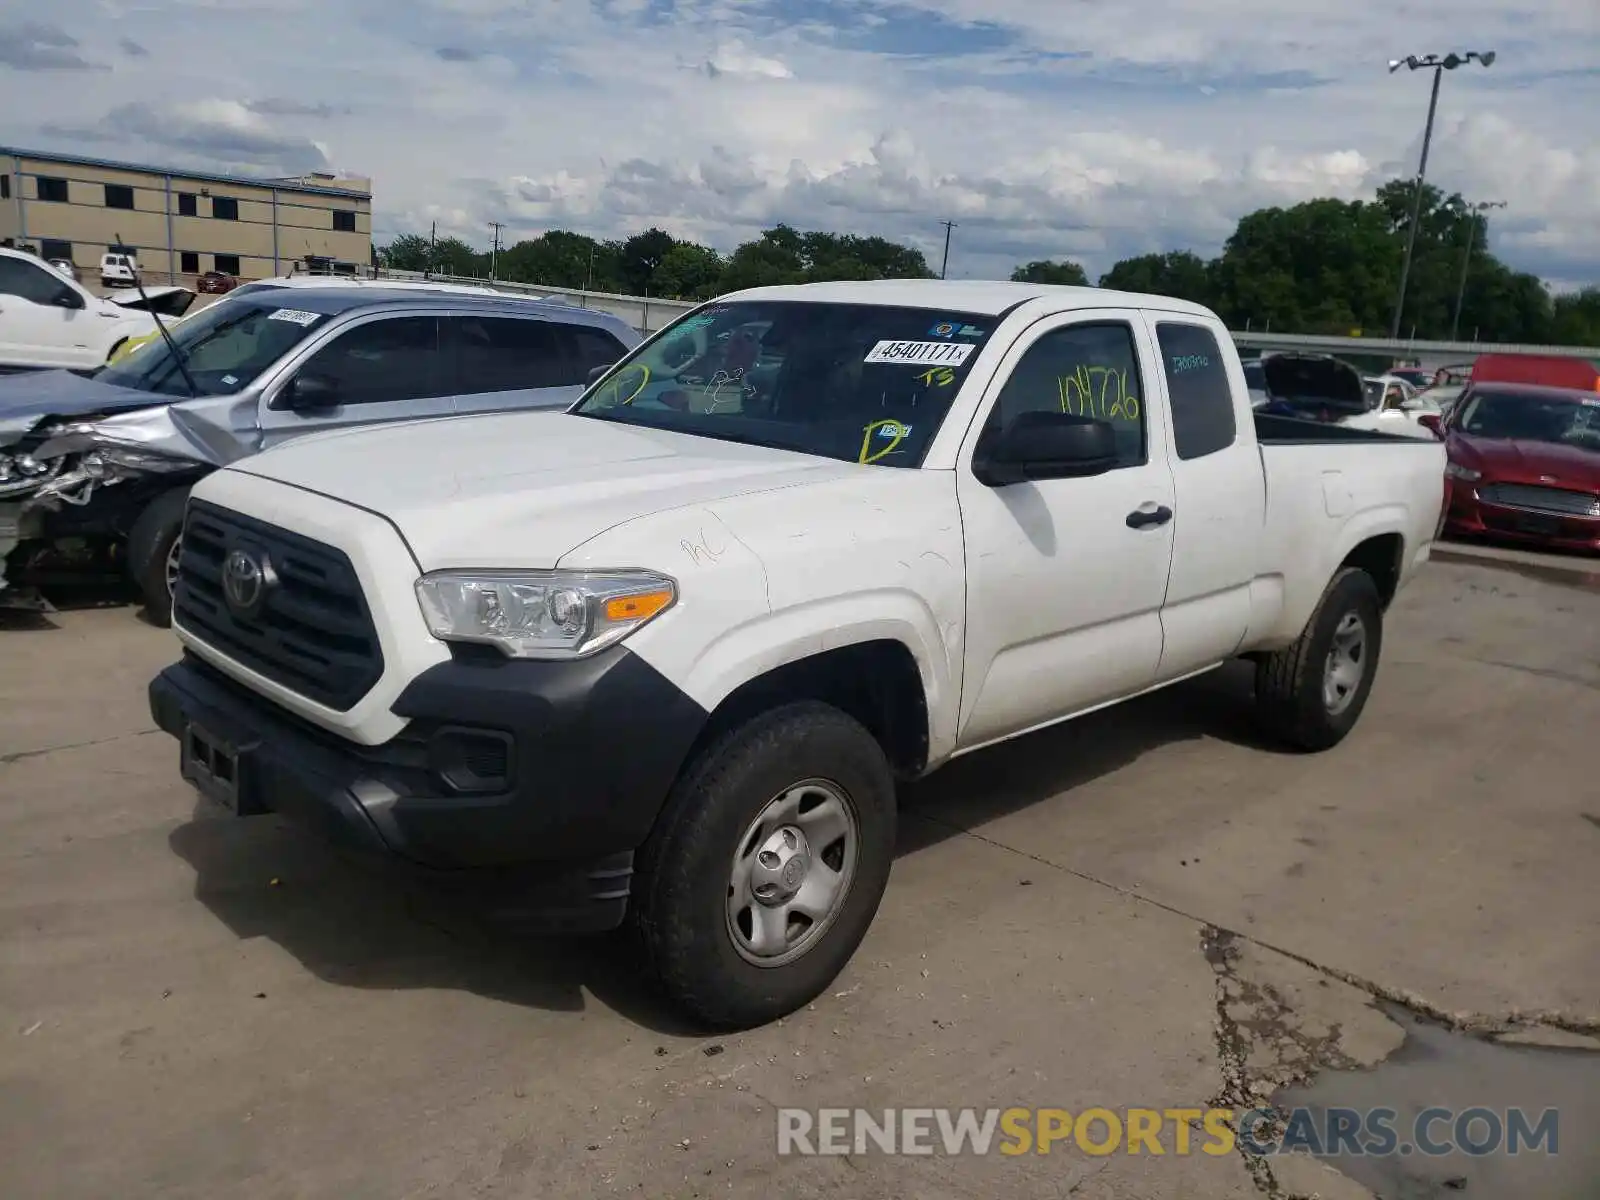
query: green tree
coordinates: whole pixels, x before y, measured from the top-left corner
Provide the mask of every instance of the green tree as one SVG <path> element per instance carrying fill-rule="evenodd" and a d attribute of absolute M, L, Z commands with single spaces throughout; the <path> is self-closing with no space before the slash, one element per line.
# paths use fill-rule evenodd
<path fill-rule="evenodd" d="M 715 250 L 698 244 L 680 241 L 668 251 L 654 270 L 655 286 L 652 293 L 668 298 L 683 299 L 708 299 L 716 295 L 725 267 L 723 259 Z"/>
<path fill-rule="evenodd" d="M 661 229 L 653 227 L 626 239 L 622 244 L 620 255 L 621 281 L 630 294 L 659 294 L 660 290 L 655 280 L 655 272 L 667 255 L 679 244 L 677 240 Z"/>
<path fill-rule="evenodd" d="M 727 292 L 753 287 L 797 283 L 805 280 L 806 264 L 801 254 L 799 235 L 791 228 L 781 225 L 765 231 L 756 239 L 741 244 L 730 257 L 720 281 L 720 291 Z"/>
<path fill-rule="evenodd" d="M 1206 305 L 1211 305 L 1213 288 L 1210 268 L 1206 261 L 1190 251 L 1175 251 L 1162 254 L 1148 254 L 1118 261 L 1112 268 L 1100 277 L 1099 286 L 1103 288 L 1175 297 Z"/>
<path fill-rule="evenodd" d="M 562 230 L 551 230 L 536 238 L 520 241 L 501 253 L 497 273 L 504 280 L 565 288 L 581 289 L 589 285 L 600 255 L 601 244 L 591 237 Z"/>
<path fill-rule="evenodd" d="M 1555 297 L 1552 306 L 1551 335 L 1559 344 L 1600 347 L 1600 287 L 1591 286 L 1578 292 Z"/>
<path fill-rule="evenodd" d="M 415 234 L 402 234 L 377 251 L 379 265 L 393 270 L 424 271 L 429 270 L 429 239 Z"/>
<path fill-rule="evenodd" d="M 1016 268 L 1011 275 L 1011 280 L 1017 282 L 1060 285 L 1089 286 L 1089 280 L 1083 267 L 1075 261 L 1067 260 L 1058 261 L 1036 260 Z"/>
<path fill-rule="evenodd" d="M 1348 335 L 1353 331 L 1386 331 L 1398 276 L 1401 247 L 1386 209 L 1381 204 L 1320 199 L 1289 207 L 1258 210 L 1243 217 L 1211 271 L 1214 305 L 1233 328 L 1271 328 L 1297 332 Z"/>
<path fill-rule="evenodd" d="M 447 237 L 438 240 L 433 246 L 431 271 L 441 274 L 468 277 L 486 277 L 488 272 L 489 256 L 487 252 L 479 252 L 457 237 Z"/>

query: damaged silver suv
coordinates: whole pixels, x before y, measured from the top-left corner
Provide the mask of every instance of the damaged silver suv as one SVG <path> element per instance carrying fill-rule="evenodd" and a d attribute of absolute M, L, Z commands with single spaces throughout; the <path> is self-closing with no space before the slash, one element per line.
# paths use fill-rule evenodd
<path fill-rule="evenodd" d="M 212 470 L 298 436 L 392 421 L 529 408 L 565 409 L 578 397 L 591 374 L 619 359 L 641 339 L 624 321 L 605 312 L 513 296 L 373 288 L 300 288 L 232 295 L 187 318 L 117 362 L 93 371 L 45 371 L 0 378 L 0 606 L 46 608 L 52 586 L 132 579 L 154 623 L 170 621 L 170 589 L 189 486 Z"/>

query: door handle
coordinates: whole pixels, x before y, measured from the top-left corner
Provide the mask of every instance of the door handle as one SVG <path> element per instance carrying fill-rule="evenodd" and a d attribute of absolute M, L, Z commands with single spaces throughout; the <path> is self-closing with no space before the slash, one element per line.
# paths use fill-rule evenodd
<path fill-rule="evenodd" d="M 1164 506 L 1157 506 L 1153 510 L 1142 507 L 1129 514 L 1126 519 L 1127 526 L 1134 529 L 1162 526 L 1171 520 L 1174 514 L 1171 508 Z"/>

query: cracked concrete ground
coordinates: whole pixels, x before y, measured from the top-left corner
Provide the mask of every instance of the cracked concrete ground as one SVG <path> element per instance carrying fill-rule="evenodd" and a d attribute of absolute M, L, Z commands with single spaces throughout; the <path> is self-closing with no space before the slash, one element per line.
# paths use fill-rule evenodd
<path fill-rule="evenodd" d="M 0 1153 L 7 1197 L 370 1197 L 715 1196 L 1362 1197 L 1366 1189 L 1314 1160 L 1250 1164 L 1240 1154 L 1090 1157 L 1074 1149 L 1014 1158 L 776 1158 L 774 1105 L 1180 1107 L 1246 1103 L 1287 1086 L 1402 1058 L 1406 1030 L 1375 1007 L 1380 996 L 1469 1028 L 1548 1042 L 1600 1031 L 1600 807 L 1590 746 L 1600 722 L 1600 595 L 1465 565 L 1433 565 L 1392 613 L 1382 672 L 1361 726 L 1341 748 L 1316 758 L 1277 754 L 1253 741 L 1246 679 L 1235 669 L 958 763 L 907 793 L 903 848 L 877 926 L 830 996 L 777 1026 L 712 1040 L 682 1030 L 640 986 L 612 940 L 512 946 L 361 875 L 272 818 L 239 823 L 215 816 L 177 781 L 174 743 L 150 732 L 142 686 L 174 646 L 123 609 L 62 614 L 54 631 L 0 630 Z"/>

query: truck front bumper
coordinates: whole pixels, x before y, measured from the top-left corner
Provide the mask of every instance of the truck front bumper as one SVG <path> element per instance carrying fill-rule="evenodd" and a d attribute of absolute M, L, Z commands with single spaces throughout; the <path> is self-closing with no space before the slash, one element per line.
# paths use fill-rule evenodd
<path fill-rule="evenodd" d="M 596 931 L 618 926 L 626 910 L 634 852 L 646 836 L 707 716 L 703 711 L 641 660 L 616 647 L 591 659 L 567 663 L 514 662 L 479 655 L 438 665 L 414 680 L 393 707 L 409 721 L 403 733 L 381 746 L 362 747 L 306 723 L 190 655 L 157 675 L 148 688 L 155 723 L 179 740 L 181 772 L 198 789 L 240 816 L 275 812 L 342 848 L 379 858 L 412 876 L 453 891 L 467 891 L 491 917 L 549 933 Z"/>

